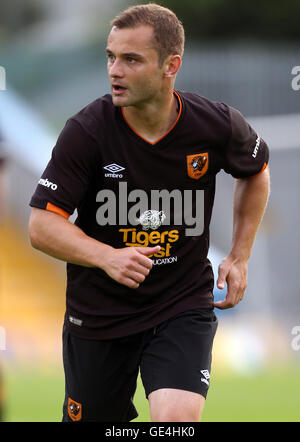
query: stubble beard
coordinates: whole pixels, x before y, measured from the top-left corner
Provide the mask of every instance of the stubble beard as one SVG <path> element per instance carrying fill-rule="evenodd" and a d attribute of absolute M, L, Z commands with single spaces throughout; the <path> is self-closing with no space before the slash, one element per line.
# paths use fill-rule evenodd
<path fill-rule="evenodd" d="M 113 103 L 115 106 L 122 107 L 131 107 L 131 106 L 142 109 L 144 107 L 148 104 L 156 100 L 158 94 L 159 86 L 155 81 L 150 81 L 146 82 L 148 83 L 141 84 L 137 87 L 136 87 L 134 91 L 128 88 L 125 93 L 127 97 L 118 97 L 112 95 Z"/>

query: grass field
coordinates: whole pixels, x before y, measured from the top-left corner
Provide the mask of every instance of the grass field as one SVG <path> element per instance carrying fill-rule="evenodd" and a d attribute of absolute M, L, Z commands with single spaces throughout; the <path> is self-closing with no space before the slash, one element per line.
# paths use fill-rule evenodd
<path fill-rule="evenodd" d="M 279 371 L 267 371 L 254 376 L 239 376 L 232 373 L 214 375 L 203 416 L 202 422 L 300 422 L 300 378 L 298 369 L 294 367 L 290 369 L 285 368 Z M 4 420 L 12 422 L 56 422 L 61 420 L 61 409 L 64 393 L 64 385 L 63 374 L 57 370 L 39 372 L 28 369 L 22 370 L 10 369 L 9 371 L 5 370 L 5 389 L 6 403 Z M 145 422 L 150 421 L 148 406 L 141 383 L 139 381 L 135 399 L 135 405 L 139 413 L 139 417 L 135 421 Z"/>
<path fill-rule="evenodd" d="M 0 264 L 1 270 L 1 315 L 7 334 L 7 350 L 4 354 L 5 420 L 12 422 L 59 422 L 61 418 L 61 410 L 64 397 L 64 382 L 62 370 L 58 369 L 61 358 L 61 329 L 65 306 L 64 292 L 65 288 L 64 278 L 57 268 L 31 248 L 23 232 L 19 232 L 12 222 L 7 222 L 1 236 Z M 264 318 L 260 322 L 256 319 L 255 326 L 259 332 L 259 342 L 268 334 L 271 338 L 266 344 L 272 356 L 273 366 L 278 370 L 268 369 L 254 376 L 242 376 L 224 370 L 219 366 L 226 355 L 226 349 L 230 343 L 229 353 L 239 360 L 246 356 L 246 365 L 253 349 L 239 329 L 228 329 L 225 322 L 220 321 L 219 332 L 214 343 L 216 364 L 212 374 L 212 381 L 202 421 L 220 421 L 231 422 L 248 421 L 289 422 L 300 421 L 300 388 L 299 363 L 279 370 L 278 362 L 291 360 L 291 349 L 287 342 L 287 337 L 278 328 L 270 327 Z M 135 420 L 145 422 L 150 420 L 147 401 L 139 381 L 134 403 L 140 416 Z M 255 323 L 251 315 L 251 322 L 244 318 L 244 323 Z M 241 351 L 249 345 L 249 354 Z M 238 344 L 235 336 L 241 337 Z M 51 365 L 47 361 L 57 361 Z"/>

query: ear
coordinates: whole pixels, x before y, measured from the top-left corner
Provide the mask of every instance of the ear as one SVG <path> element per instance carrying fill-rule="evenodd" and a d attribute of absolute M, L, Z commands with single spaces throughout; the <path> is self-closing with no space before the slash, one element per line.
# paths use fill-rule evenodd
<path fill-rule="evenodd" d="M 171 55 L 165 60 L 164 65 L 164 77 L 166 78 L 170 78 L 175 77 L 181 67 L 182 61 L 181 57 L 178 55 Z"/>

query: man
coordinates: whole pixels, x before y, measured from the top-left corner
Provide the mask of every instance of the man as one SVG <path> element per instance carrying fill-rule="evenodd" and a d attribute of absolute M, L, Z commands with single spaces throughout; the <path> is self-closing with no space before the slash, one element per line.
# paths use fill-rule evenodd
<path fill-rule="evenodd" d="M 31 201 L 30 237 L 33 246 L 54 257 L 67 262 L 67 303 L 63 336 L 63 348 L 66 389 L 63 421 L 129 421 L 138 416 L 132 402 L 139 368 L 149 404 L 152 421 L 200 421 L 209 385 L 212 345 L 217 326 L 214 306 L 222 309 L 234 307 L 243 297 L 247 279 L 247 265 L 254 239 L 265 209 L 269 191 L 268 148 L 238 111 L 222 103 L 216 103 L 195 94 L 174 91 L 175 77 L 181 65 L 184 46 L 184 29 L 172 11 L 154 4 L 133 6 L 113 20 L 107 44 L 108 72 L 112 93 L 93 102 L 67 121 Z M 212 292 L 214 284 L 212 268 L 207 258 L 209 243 L 209 228 L 215 189 L 215 176 L 221 168 L 237 178 L 235 192 L 233 238 L 231 250 L 219 267 L 218 286 L 222 289 L 227 281 L 228 292 L 224 300 L 214 304 Z M 79 213 L 74 225 L 67 220 L 76 208 Z"/>

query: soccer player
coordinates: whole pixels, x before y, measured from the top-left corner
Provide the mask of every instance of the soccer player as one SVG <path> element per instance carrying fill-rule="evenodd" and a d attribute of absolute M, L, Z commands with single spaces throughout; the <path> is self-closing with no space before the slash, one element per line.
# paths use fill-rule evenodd
<path fill-rule="evenodd" d="M 122 12 L 113 20 L 107 43 L 107 64 L 112 93 L 95 100 L 67 121 L 30 203 L 32 210 L 29 229 L 32 246 L 67 263 L 67 298 L 63 334 L 63 353 L 66 387 L 62 421 L 130 421 L 137 416 L 133 401 L 139 369 L 149 404 L 152 421 L 180 421 L 199 422 L 210 383 L 212 345 L 217 327 L 214 307 L 221 309 L 233 308 L 243 298 L 247 281 L 247 266 L 256 233 L 264 213 L 269 193 L 268 146 L 247 123 L 239 111 L 223 103 L 214 102 L 196 94 L 174 90 L 175 79 L 181 65 L 184 48 L 184 29 L 174 12 L 155 4 L 133 6 Z M 214 276 L 207 256 L 209 245 L 209 228 L 215 192 L 215 176 L 222 168 L 236 179 L 232 246 L 219 268 L 218 288 L 228 287 L 226 298 L 216 304 L 213 299 Z M 74 224 L 68 220 L 76 208 L 78 216 Z"/>

